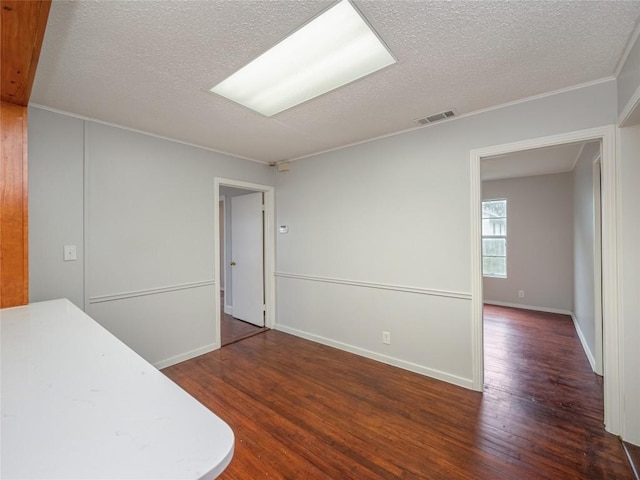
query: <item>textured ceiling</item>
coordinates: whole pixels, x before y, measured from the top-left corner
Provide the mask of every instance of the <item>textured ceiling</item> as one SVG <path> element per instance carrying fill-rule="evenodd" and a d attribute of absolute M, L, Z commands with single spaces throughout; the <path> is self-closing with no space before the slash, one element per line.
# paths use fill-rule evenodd
<path fill-rule="evenodd" d="M 533 149 L 493 157 L 483 158 L 481 164 L 481 180 L 492 180 L 569 172 L 572 171 L 585 144 L 581 143 L 575 143 L 557 146 Z"/>
<path fill-rule="evenodd" d="M 415 127 L 414 119 L 454 108 L 459 115 L 527 97 L 612 76 L 640 15 L 639 1 L 452 1 L 354 0 L 356 4 L 398 58 L 397 64 L 269 119 L 207 92 L 213 86 L 334 2 L 325 0 L 98 1 L 53 1 L 31 101 L 37 104 L 265 162 L 288 160 Z"/>

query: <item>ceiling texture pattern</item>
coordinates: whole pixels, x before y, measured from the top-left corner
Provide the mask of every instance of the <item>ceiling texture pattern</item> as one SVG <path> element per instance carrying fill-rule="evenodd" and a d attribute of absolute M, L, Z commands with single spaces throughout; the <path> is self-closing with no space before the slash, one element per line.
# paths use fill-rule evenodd
<path fill-rule="evenodd" d="M 454 108 L 458 115 L 613 76 L 640 16 L 640 1 L 455 1 L 357 0 L 353 1 L 398 59 L 397 63 L 358 81 L 269 118 L 208 92 L 208 90 L 335 2 L 323 0 L 288 0 L 128 1 L 60 0 L 53 2 L 31 99 L 31 103 L 163 136 L 261 162 L 285 161 L 416 127 L 415 119 Z"/>
<path fill-rule="evenodd" d="M 573 170 L 585 145 L 581 143 L 571 143 L 558 146 L 532 149 L 494 157 L 482 158 L 481 175 L 482 180 L 493 180 L 547 174 L 565 173 Z"/>

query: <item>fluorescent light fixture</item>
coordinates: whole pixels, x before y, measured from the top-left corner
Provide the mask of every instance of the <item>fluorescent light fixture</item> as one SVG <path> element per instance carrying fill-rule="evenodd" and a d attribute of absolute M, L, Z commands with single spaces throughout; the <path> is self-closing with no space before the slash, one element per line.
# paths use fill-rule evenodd
<path fill-rule="evenodd" d="M 347 0 L 343 0 L 309 22 L 266 52 L 211 89 L 211 91 L 267 116 L 271 116 L 363 77 L 396 62 L 394 57 L 351 3 Z"/>

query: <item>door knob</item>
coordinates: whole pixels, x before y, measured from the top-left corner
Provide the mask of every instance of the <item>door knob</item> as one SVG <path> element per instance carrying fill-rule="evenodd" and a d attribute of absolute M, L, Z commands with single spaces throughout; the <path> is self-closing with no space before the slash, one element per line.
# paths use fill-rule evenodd
<path fill-rule="evenodd" d="M 231 261 L 230 264 L 231 266 L 235 266 L 236 264 L 236 262 L 235 261 Z"/>

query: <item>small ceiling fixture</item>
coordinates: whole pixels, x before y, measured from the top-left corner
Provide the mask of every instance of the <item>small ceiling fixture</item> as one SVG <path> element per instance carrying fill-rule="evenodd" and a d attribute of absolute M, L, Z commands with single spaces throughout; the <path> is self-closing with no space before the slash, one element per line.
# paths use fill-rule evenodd
<path fill-rule="evenodd" d="M 212 93 L 218 94 L 267 116 L 271 116 L 361 78 L 396 62 L 392 54 L 349 0 L 342 0 L 306 24 L 266 52 L 211 89 Z"/>

